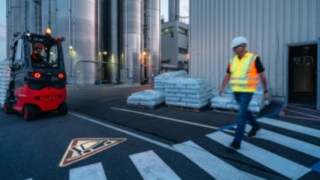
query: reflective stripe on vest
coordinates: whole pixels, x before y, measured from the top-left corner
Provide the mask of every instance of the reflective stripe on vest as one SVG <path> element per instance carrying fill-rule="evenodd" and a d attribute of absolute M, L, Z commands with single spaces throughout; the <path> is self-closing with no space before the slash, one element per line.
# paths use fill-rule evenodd
<path fill-rule="evenodd" d="M 240 60 L 238 56 L 233 57 L 235 58 L 230 59 L 229 64 L 231 76 L 230 83 L 234 92 L 255 92 L 257 88 L 258 82 L 259 81 L 258 74 L 256 67 L 254 63 L 257 57 L 254 53 L 247 52 L 246 53 L 242 59 Z"/>

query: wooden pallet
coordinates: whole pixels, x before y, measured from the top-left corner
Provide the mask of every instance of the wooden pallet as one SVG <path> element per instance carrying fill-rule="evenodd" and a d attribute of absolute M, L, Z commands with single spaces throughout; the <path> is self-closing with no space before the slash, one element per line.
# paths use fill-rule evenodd
<path fill-rule="evenodd" d="M 132 108 L 147 109 L 153 110 L 158 108 L 159 107 L 163 105 L 164 104 L 160 104 L 156 106 L 150 106 L 136 105 L 127 105 Z"/>
<path fill-rule="evenodd" d="M 176 110 L 190 111 L 193 112 L 200 112 L 204 110 L 206 106 L 202 108 L 192 108 L 186 107 L 176 106 L 168 105 L 168 108 Z"/>
<path fill-rule="evenodd" d="M 212 108 L 214 112 L 230 113 L 237 113 L 237 111 L 233 109 L 229 109 L 217 108 Z"/>
<path fill-rule="evenodd" d="M 229 109 L 217 108 L 212 108 L 214 112 L 228 113 L 232 114 L 236 114 L 238 111 L 233 109 Z M 257 116 L 261 113 L 254 113 L 256 112 L 253 113 L 251 114 Z"/>

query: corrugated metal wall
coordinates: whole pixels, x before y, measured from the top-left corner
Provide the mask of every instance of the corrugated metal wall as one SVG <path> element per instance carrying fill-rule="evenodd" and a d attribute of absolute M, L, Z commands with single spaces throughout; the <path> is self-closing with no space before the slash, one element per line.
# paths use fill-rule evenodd
<path fill-rule="evenodd" d="M 7 58 L 10 58 L 12 56 L 12 52 L 11 47 L 13 44 L 14 37 L 13 37 L 15 33 L 19 32 L 22 33 L 28 30 L 28 31 L 37 33 L 41 33 L 41 1 L 39 0 L 28 1 L 24 0 L 7 0 L 6 3 L 7 9 L 6 7 L 7 29 Z"/>
<path fill-rule="evenodd" d="M 286 78 L 285 73 L 287 44 L 294 43 L 308 42 L 312 41 L 316 42 L 320 34 L 320 0 L 200 0 L 190 0 L 190 73 L 192 77 L 198 77 L 207 79 L 211 81 L 214 88 L 219 88 L 226 71 L 228 59 L 234 56 L 230 47 L 230 42 L 233 37 L 241 35 L 247 37 L 249 41 L 248 50 L 253 52 L 259 54 L 266 69 L 266 74 L 272 89 L 275 96 L 286 96 L 285 88 Z"/>

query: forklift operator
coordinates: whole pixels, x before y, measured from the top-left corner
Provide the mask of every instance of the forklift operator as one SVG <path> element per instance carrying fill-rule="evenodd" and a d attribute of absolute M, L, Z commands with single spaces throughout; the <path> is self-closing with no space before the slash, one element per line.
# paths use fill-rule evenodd
<path fill-rule="evenodd" d="M 43 57 L 45 57 L 45 53 L 43 47 L 43 45 L 41 44 L 37 44 L 34 46 L 34 50 L 32 52 L 32 58 L 34 61 L 38 61 L 39 64 L 40 62 L 43 63 L 40 61 L 44 61 Z"/>
<path fill-rule="evenodd" d="M 36 44 L 35 44 L 33 49 L 32 54 L 31 56 L 34 64 L 38 64 L 38 66 L 43 66 L 45 64 L 46 60 L 46 54 L 45 49 L 44 49 L 42 44 L 38 43 Z"/>

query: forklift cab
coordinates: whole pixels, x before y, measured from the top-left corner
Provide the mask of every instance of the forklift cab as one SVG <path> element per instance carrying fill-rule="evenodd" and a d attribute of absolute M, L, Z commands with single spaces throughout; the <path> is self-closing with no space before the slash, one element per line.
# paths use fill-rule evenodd
<path fill-rule="evenodd" d="M 37 113 L 44 112 L 53 111 L 57 110 L 61 114 L 67 114 L 66 93 L 66 79 L 62 47 L 61 43 L 65 38 L 53 38 L 50 34 L 46 33 L 45 35 L 37 34 L 27 32 L 18 36 L 13 45 L 13 55 L 10 61 L 11 72 L 10 81 L 4 108 L 7 113 L 15 111 L 23 114 L 25 119 L 29 120 L 34 119 Z"/>

